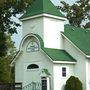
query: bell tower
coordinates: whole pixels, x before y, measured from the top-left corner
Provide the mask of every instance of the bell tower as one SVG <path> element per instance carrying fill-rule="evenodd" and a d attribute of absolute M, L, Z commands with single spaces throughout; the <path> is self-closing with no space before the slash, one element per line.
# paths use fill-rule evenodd
<path fill-rule="evenodd" d="M 50 0 L 34 0 L 31 6 L 32 7 L 29 7 L 26 11 L 26 13 L 20 18 L 23 23 L 23 32 L 22 30 L 23 34 L 22 33 L 23 37 L 28 34 L 30 33 L 37 34 L 41 37 L 44 43 L 44 47 L 46 48 L 50 48 L 61 49 L 63 48 L 62 41 L 61 32 L 65 31 L 64 30 L 64 22 L 66 19 L 62 13 L 60 13 L 60 12 L 54 5 Z"/>

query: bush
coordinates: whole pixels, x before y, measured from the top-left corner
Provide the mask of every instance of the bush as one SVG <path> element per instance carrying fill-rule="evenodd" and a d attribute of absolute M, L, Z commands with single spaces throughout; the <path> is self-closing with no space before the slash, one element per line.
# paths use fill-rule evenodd
<path fill-rule="evenodd" d="M 82 85 L 81 81 L 76 77 L 72 76 L 66 81 L 65 90 L 82 90 Z"/>

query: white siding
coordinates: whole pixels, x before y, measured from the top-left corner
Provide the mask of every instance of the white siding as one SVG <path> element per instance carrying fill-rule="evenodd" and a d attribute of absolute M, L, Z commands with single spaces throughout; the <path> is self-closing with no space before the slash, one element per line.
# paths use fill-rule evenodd
<path fill-rule="evenodd" d="M 54 76 L 54 90 L 64 90 L 64 87 L 66 83 L 66 81 L 70 76 L 74 75 L 74 65 L 72 64 L 54 64 L 54 70 L 53 68 Z M 66 77 L 62 77 L 62 67 L 66 67 L 67 75 Z"/>
<path fill-rule="evenodd" d="M 87 80 L 87 90 L 90 90 L 90 59 L 87 59 L 87 72 L 86 70 L 87 78 L 86 77 Z"/>
<path fill-rule="evenodd" d="M 45 17 L 44 18 L 44 43 L 45 47 L 51 48 L 62 49 L 63 49 L 63 44 L 61 34 L 61 32 L 65 31 L 64 30 L 64 21 L 59 20 L 51 18 Z"/>
<path fill-rule="evenodd" d="M 33 19 L 27 20 L 23 22 L 23 28 L 22 35 L 23 37 L 28 34 L 31 33 L 37 34 L 41 36 L 43 40 L 43 18 L 37 18 Z"/>
<path fill-rule="evenodd" d="M 82 81 L 83 85 L 83 90 L 87 90 L 86 87 L 86 82 L 87 84 L 86 79 L 86 59 L 84 55 L 76 48 L 67 40 L 64 38 L 64 47 L 67 52 L 73 57 L 77 60 L 77 62 L 75 66 L 75 76 L 80 77 L 78 78 Z"/>
<path fill-rule="evenodd" d="M 41 69 L 46 68 L 44 69 L 48 69 L 49 73 L 50 71 L 51 77 L 51 83 L 52 87 L 51 90 L 53 90 L 53 75 L 52 77 L 53 73 L 53 64 L 43 51 L 39 50 L 41 51 L 27 53 L 26 51 L 26 47 L 29 41 L 30 40 L 25 40 L 24 44 L 23 45 L 23 52 L 20 57 L 20 58 L 17 59 L 15 67 L 15 81 L 18 82 L 18 81 L 23 82 L 23 86 L 24 86 L 33 81 L 40 82 L 41 80 L 40 76 L 41 70 Z M 40 69 L 39 67 L 39 70 L 32 70 L 28 71 L 27 68 L 27 66 L 30 64 L 35 64 L 39 65 Z"/>

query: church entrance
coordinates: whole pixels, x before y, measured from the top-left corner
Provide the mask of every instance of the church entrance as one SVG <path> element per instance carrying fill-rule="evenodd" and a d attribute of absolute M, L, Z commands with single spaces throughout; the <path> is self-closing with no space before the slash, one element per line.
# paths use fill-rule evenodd
<path fill-rule="evenodd" d="M 42 86 L 42 90 L 47 90 L 47 78 L 45 77 L 40 78 L 43 80 L 41 80 Z"/>

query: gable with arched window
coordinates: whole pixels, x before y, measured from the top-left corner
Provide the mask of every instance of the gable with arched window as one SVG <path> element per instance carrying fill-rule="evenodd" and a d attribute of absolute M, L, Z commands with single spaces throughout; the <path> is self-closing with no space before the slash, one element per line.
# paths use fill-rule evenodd
<path fill-rule="evenodd" d="M 33 36 L 31 36 L 27 45 L 26 50 L 28 52 L 34 52 L 39 51 L 39 43 L 37 39 Z"/>

